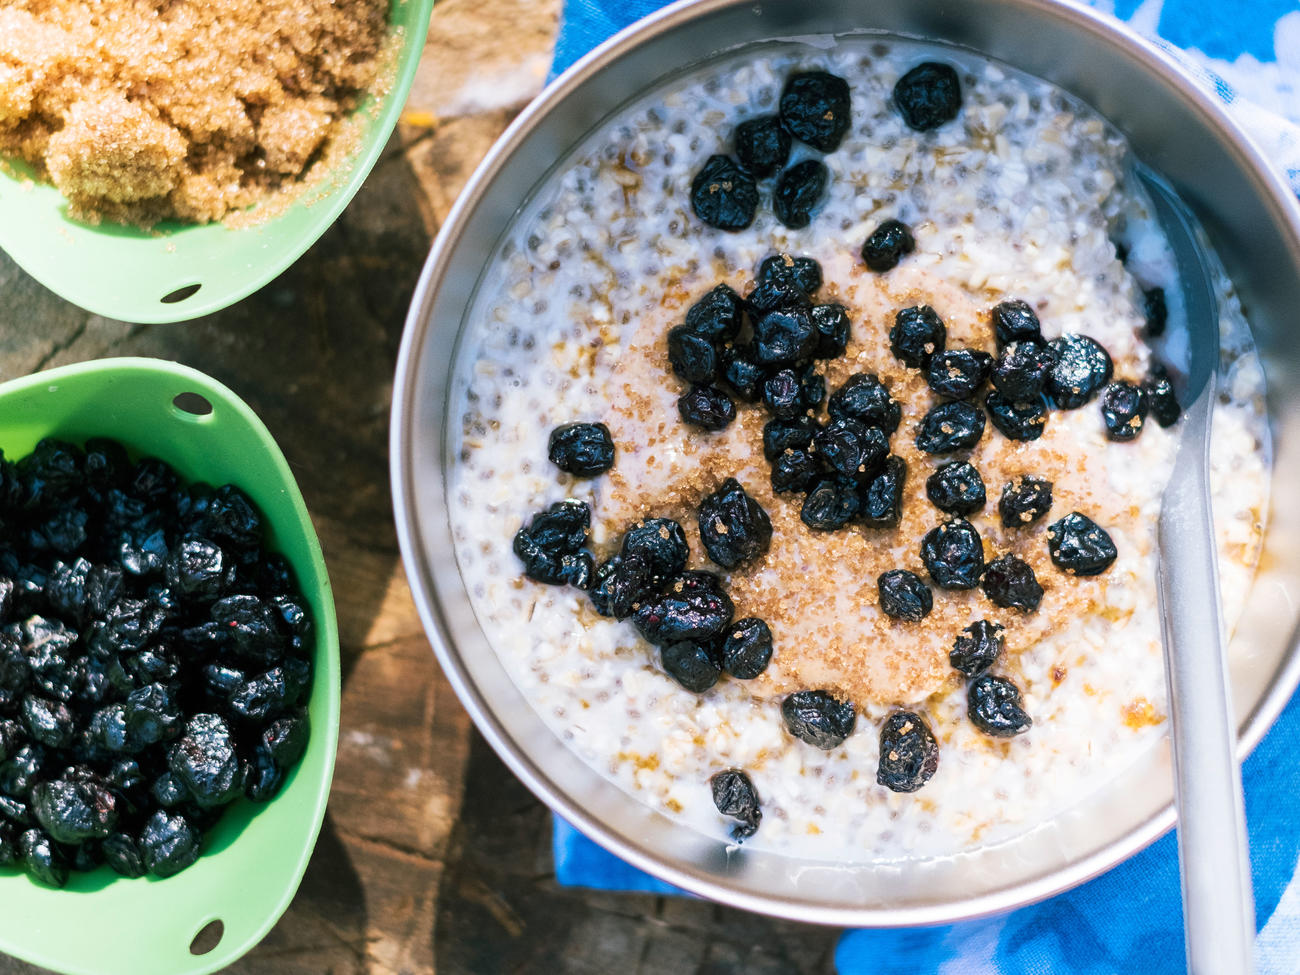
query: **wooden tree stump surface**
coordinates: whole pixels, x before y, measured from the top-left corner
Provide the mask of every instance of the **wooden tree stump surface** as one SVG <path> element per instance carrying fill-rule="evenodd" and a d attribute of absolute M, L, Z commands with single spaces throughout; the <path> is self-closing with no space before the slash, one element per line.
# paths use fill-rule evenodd
<path fill-rule="evenodd" d="M 697 900 L 567 889 L 554 884 L 548 812 L 507 770 L 476 732 L 435 662 L 407 587 L 393 527 L 387 463 L 387 435 L 393 372 L 407 306 L 434 233 L 481 156 L 544 82 L 558 21 L 559 0 L 439 0 L 406 114 L 387 151 L 341 219 L 294 266 L 260 291 L 223 312 L 177 326 L 134 326 L 88 314 L 42 288 L 0 251 L 0 381 L 59 365 L 109 356 L 140 355 L 179 361 L 209 373 L 244 397 L 275 435 L 300 484 L 323 546 L 337 601 L 343 668 L 342 718 L 337 766 L 324 829 L 296 899 L 262 944 L 229 970 L 242 973 L 374 973 L 488 975 L 499 973 L 670 975 L 829 973 L 836 931 L 764 919 Z M 31 966 L 0 956 L 0 975 L 36 972 Z"/>

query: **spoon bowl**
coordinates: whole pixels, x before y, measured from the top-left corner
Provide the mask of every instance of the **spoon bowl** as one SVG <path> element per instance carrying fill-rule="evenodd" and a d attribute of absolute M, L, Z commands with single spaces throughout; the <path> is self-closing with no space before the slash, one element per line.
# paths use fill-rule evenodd
<path fill-rule="evenodd" d="M 433 0 L 392 0 L 389 31 L 400 32 L 401 48 L 390 86 L 382 96 L 366 95 L 352 116 L 360 127 L 358 151 L 337 172 L 329 174 L 319 186 L 306 187 L 294 203 L 278 215 L 237 229 L 218 223 L 200 225 L 166 221 L 149 230 L 108 222 L 92 225 L 69 219 L 66 200 L 54 186 L 33 181 L 30 170 L 9 159 L 0 169 L 0 247 L 30 275 L 68 301 L 100 316 L 141 324 L 176 323 L 221 310 L 267 284 L 301 256 L 341 214 L 379 158 L 395 126 L 412 83 L 426 37 Z"/>
<path fill-rule="evenodd" d="M 17 871 L 0 869 L 0 950 L 46 968 L 81 975 L 199 975 L 226 967 L 260 941 L 289 904 L 301 880 L 321 826 L 333 772 L 339 716 L 340 680 L 337 631 L 332 594 L 319 543 L 292 473 L 266 427 L 233 392 L 200 372 L 170 362 L 120 357 L 59 368 L 0 384 L 0 447 L 10 459 L 22 457 L 47 435 L 80 443 L 94 435 L 118 439 L 133 456 L 153 456 L 170 463 L 185 480 L 237 484 L 262 511 L 268 548 L 281 553 L 292 565 L 315 622 L 314 679 L 309 706 L 310 734 L 307 750 L 273 801 L 258 805 L 242 799 L 231 805 L 208 835 L 197 863 L 171 878 L 125 879 L 103 866 L 90 873 L 74 873 L 62 891 L 46 887 Z"/>

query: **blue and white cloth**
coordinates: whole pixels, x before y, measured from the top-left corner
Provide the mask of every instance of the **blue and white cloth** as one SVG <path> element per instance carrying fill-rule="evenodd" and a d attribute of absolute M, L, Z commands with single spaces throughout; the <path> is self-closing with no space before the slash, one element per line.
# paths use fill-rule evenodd
<path fill-rule="evenodd" d="M 993 918 L 931 928 L 845 932 L 835 957 L 840 975 L 941 973 L 945 975 L 1173 975 L 1185 970 L 1176 840 L 1171 834 L 1097 879 L 1039 904 Z M 1300 0 L 1093 0 L 1093 6 L 1164 46 L 1225 101 L 1235 116 L 1300 194 Z M 1300 972 L 1300 761 L 1300 695 L 1296 696 L 1243 768 L 1258 928 L 1256 962 L 1260 975 L 1293 975 Z M 601 889 L 679 893 L 674 888 L 629 866 L 557 818 L 553 838 L 556 875 L 560 883 Z M 664 5 L 663 0 L 566 0 L 553 68 L 557 74 L 610 35 Z"/>

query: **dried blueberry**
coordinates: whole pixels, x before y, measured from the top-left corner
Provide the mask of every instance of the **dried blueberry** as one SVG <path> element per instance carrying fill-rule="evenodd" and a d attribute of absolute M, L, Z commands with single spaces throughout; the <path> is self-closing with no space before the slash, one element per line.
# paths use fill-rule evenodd
<path fill-rule="evenodd" d="M 247 595 L 226 596 L 212 605 L 211 619 L 227 629 L 231 649 L 238 655 L 251 660 L 268 663 L 280 659 L 287 645 L 287 640 L 279 625 L 278 615 L 273 608 L 257 596 Z M 549 522 L 558 508 L 566 508 L 572 502 L 563 502 L 555 506 L 546 514 L 537 516 L 529 528 L 534 538 L 545 537 L 547 530 L 538 526 L 538 521 Z M 159 679 L 159 671 L 147 675 L 150 680 Z M 563 519 L 565 531 L 569 525 L 567 513 Z M 585 523 L 581 531 L 586 535 Z M 580 511 L 575 517 L 581 517 Z"/>
<path fill-rule="evenodd" d="M 876 272 L 886 272 L 896 267 L 903 255 L 912 253 L 915 247 L 915 241 L 910 229 L 906 224 L 891 218 L 879 224 L 862 246 L 861 255 L 868 268 Z"/>
<path fill-rule="evenodd" d="M 228 484 L 220 487 L 215 491 L 204 512 L 202 520 L 191 527 L 192 532 L 209 538 L 220 544 L 227 543 L 237 549 L 251 549 L 260 544 L 262 532 L 261 517 L 256 507 L 243 491 L 233 485 Z"/>
<path fill-rule="evenodd" d="M 827 390 L 825 377 L 815 371 L 814 365 L 809 364 L 801 373 L 799 378 L 802 402 L 809 414 L 815 414 L 825 399 Z"/>
<path fill-rule="evenodd" d="M 701 540 L 711 560 L 725 569 L 733 570 L 762 556 L 768 549 L 772 534 L 770 519 L 760 504 L 752 498 L 734 478 L 727 478 L 717 490 L 703 498 L 698 509 L 698 522 Z"/>
<path fill-rule="evenodd" d="M 819 476 L 819 467 L 812 455 L 805 450 L 788 450 L 773 462 L 770 479 L 773 492 L 777 494 L 806 492 L 810 489 Z"/>
<path fill-rule="evenodd" d="M 737 844 L 757 832 L 762 816 L 759 799 L 752 782 L 746 773 L 738 769 L 728 769 L 714 774 L 709 780 L 713 801 L 720 814 L 739 821 L 730 834 Z"/>
<path fill-rule="evenodd" d="M 764 405 L 772 415 L 782 419 L 790 419 L 806 410 L 803 397 L 803 389 L 799 375 L 794 369 L 784 368 L 773 373 L 764 380 L 762 387 L 762 397 Z"/>
<path fill-rule="evenodd" d="M 880 428 L 867 425 L 857 420 L 848 418 L 834 420 L 816 433 L 814 440 L 815 456 L 847 482 L 862 483 L 870 481 L 880 471 L 889 448 L 888 440 Z"/>
<path fill-rule="evenodd" d="M 968 690 L 968 716 L 978 729 L 991 736 L 1009 738 L 1025 732 L 1031 727 L 1032 721 L 1023 708 L 1021 693 L 1014 683 L 1007 679 L 985 673 L 972 681 Z"/>
<path fill-rule="evenodd" d="M 156 778 L 150 789 L 151 795 L 160 807 L 169 809 L 177 807 L 189 799 L 189 792 L 179 778 L 169 772 L 164 772 Z"/>
<path fill-rule="evenodd" d="M 585 503 L 570 498 L 551 506 L 547 511 L 536 514 L 527 525 L 521 527 L 514 537 L 513 550 L 524 564 L 525 575 L 536 581 L 549 584 L 562 584 L 565 579 L 561 564 L 562 556 L 576 553 L 587 540 L 590 521 L 590 507 Z"/>
<path fill-rule="evenodd" d="M 893 101 L 908 127 L 916 131 L 930 131 L 955 118 L 960 110 L 962 101 L 961 89 L 957 73 L 952 66 L 938 62 L 924 62 L 903 75 L 893 88 Z"/>
<path fill-rule="evenodd" d="M 116 796 L 100 784 L 91 781 L 77 782 L 55 780 L 38 783 L 32 790 L 32 803 L 33 811 L 42 828 L 56 841 L 64 843 L 80 843 L 89 839 L 102 839 L 112 833 L 119 819 Z"/>
<path fill-rule="evenodd" d="M 774 461 L 788 450 L 807 450 L 812 444 L 820 425 L 805 415 L 791 420 L 774 419 L 765 424 L 763 431 L 763 449 L 765 458 L 770 461 Z"/>
<path fill-rule="evenodd" d="M 183 815 L 170 813 L 161 809 L 153 814 L 145 824 L 139 837 L 139 848 L 145 866 L 150 873 L 163 878 L 173 876 L 193 864 L 198 859 L 200 836 Z"/>
<path fill-rule="evenodd" d="M 74 444 L 48 437 L 39 441 L 31 454 L 19 460 L 16 465 L 17 474 L 26 487 L 25 496 L 21 501 L 27 509 L 49 507 L 75 490 L 82 480 L 82 472 L 84 465 L 84 452 Z"/>
<path fill-rule="evenodd" d="M 227 561 L 220 547 L 201 536 L 190 535 L 183 538 L 172 548 L 163 565 L 164 576 L 168 586 L 182 596 L 196 599 L 211 600 L 218 598 L 229 585 L 233 568 Z"/>
<path fill-rule="evenodd" d="M 1143 429 L 1148 410 L 1147 398 L 1144 388 L 1124 380 L 1118 380 L 1105 387 L 1100 396 L 1100 406 L 1108 437 L 1111 441 L 1126 442 L 1136 439 Z"/>
<path fill-rule="evenodd" d="M 819 290 L 823 282 L 823 276 L 821 266 L 815 259 L 805 256 L 796 257 L 783 253 L 768 256 L 759 266 L 757 277 L 760 282 L 771 282 L 796 288 L 809 297 Z"/>
<path fill-rule="evenodd" d="M 667 346 L 669 363 L 674 373 L 687 383 L 705 382 L 714 378 L 718 369 L 718 355 L 713 344 L 709 339 L 694 332 L 684 325 L 678 325 L 667 332 Z"/>
<path fill-rule="evenodd" d="M 1089 518 L 1077 512 L 1072 512 L 1048 527 L 1048 547 L 1053 562 L 1062 571 L 1075 576 L 1092 576 L 1100 574 L 1110 567 L 1117 557 L 1117 550 L 1108 533 Z"/>
<path fill-rule="evenodd" d="M 707 225 L 726 231 L 737 231 L 748 227 L 753 221 L 759 201 L 757 187 L 752 176 L 745 172 L 734 160 L 724 155 L 712 155 L 692 180 L 691 193 L 691 205 L 696 216 Z"/>
<path fill-rule="evenodd" d="M 900 457 L 891 454 L 885 461 L 883 467 L 861 495 L 859 518 L 866 525 L 881 528 L 895 528 L 901 519 L 906 475 L 906 462 Z"/>
<path fill-rule="evenodd" d="M 743 318 L 743 300 L 728 284 L 722 283 L 714 287 L 691 306 L 685 316 L 685 324 L 688 329 L 716 344 L 732 341 L 740 331 Z"/>
<path fill-rule="evenodd" d="M 115 872 L 124 877 L 135 878 L 144 876 L 147 872 L 139 845 L 130 835 L 118 832 L 110 835 L 104 839 L 101 848 L 105 863 Z"/>
<path fill-rule="evenodd" d="M 949 654 L 949 663 L 968 678 L 976 677 L 988 669 L 998 658 L 1005 646 L 1004 629 L 1001 625 L 984 620 L 978 620 L 965 628 L 955 639 L 953 647 Z"/>
<path fill-rule="evenodd" d="M 805 525 L 811 529 L 821 531 L 831 531 L 839 529 L 854 519 L 860 511 L 861 501 L 854 484 L 837 479 L 827 478 L 817 483 L 808 493 L 801 508 L 800 516 Z"/>
<path fill-rule="evenodd" d="M 851 334 L 851 324 L 847 309 L 838 303 L 827 303 L 814 306 L 811 311 L 811 317 L 819 335 L 818 344 L 814 354 L 815 358 L 822 359 L 836 358 L 845 354 Z"/>
<path fill-rule="evenodd" d="M 128 574 L 139 577 L 161 571 L 168 554 L 168 548 L 164 531 L 161 527 L 156 527 L 148 524 L 119 533 L 114 549 L 114 558 Z"/>
<path fill-rule="evenodd" d="M 931 530 L 923 537 L 920 549 L 921 558 L 936 585 L 947 590 L 972 590 L 979 584 L 984 565 L 982 541 L 976 529 L 965 519 L 954 519 Z"/>
<path fill-rule="evenodd" d="M 852 702 L 838 700 L 825 690 L 806 690 L 792 693 L 782 700 L 781 711 L 784 724 L 788 731 L 803 742 L 828 751 L 839 746 L 852 734 L 856 721 L 856 713 Z"/>
<path fill-rule="evenodd" d="M 1013 401 L 996 391 L 991 391 L 985 398 L 985 405 L 994 427 L 1008 439 L 1020 441 L 1032 441 L 1041 437 L 1048 418 L 1046 402 L 1041 395 L 1027 401 Z"/>
<path fill-rule="evenodd" d="M 53 887 L 62 888 L 66 884 L 69 874 L 68 866 L 59 852 L 55 849 L 53 840 L 40 830 L 34 828 L 23 832 L 19 838 L 19 851 L 23 865 L 30 874 L 41 882 Z"/>
<path fill-rule="evenodd" d="M 738 125 L 733 134 L 733 142 L 736 155 L 741 165 L 755 176 L 760 178 L 770 176 L 783 166 L 789 155 L 792 142 L 790 134 L 782 125 L 778 116 L 770 115 L 747 120 Z"/>
<path fill-rule="evenodd" d="M 123 718 L 128 738 L 134 746 L 143 747 L 174 738 L 181 732 L 183 725 L 182 711 L 172 687 L 159 683 L 152 683 L 131 691 L 123 705 Z"/>
<path fill-rule="evenodd" d="M 780 98 L 779 107 L 781 122 L 794 137 L 822 152 L 832 152 L 837 148 L 851 124 L 851 106 L 849 86 L 843 78 L 819 71 L 793 74 L 787 79 Z"/>
<path fill-rule="evenodd" d="M 767 372 L 757 361 L 751 345 L 724 348 L 720 355 L 721 376 L 740 400 L 747 402 L 754 402 L 761 398 L 763 382 Z"/>
<path fill-rule="evenodd" d="M 681 525 L 674 520 L 665 518 L 651 518 L 640 521 L 627 530 L 622 540 L 621 555 L 625 561 L 641 561 L 648 569 L 651 584 L 656 591 L 661 590 L 668 580 L 681 574 L 685 568 L 689 555 L 689 545 Z"/>
<path fill-rule="evenodd" d="M 1149 339 L 1162 336 L 1166 328 L 1168 316 L 1167 304 L 1164 289 L 1160 287 L 1152 287 L 1143 291 L 1143 305 L 1146 335 Z"/>
<path fill-rule="evenodd" d="M 598 614 L 622 620 L 631 615 L 637 604 L 655 593 L 656 589 L 649 566 L 643 558 L 614 556 L 595 570 L 589 595 Z"/>
<path fill-rule="evenodd" d="M 811 221 L 812 211 L 822 199 L 830 173 L 822 161 L 809 159 L 798 163 L 782 172 L 776 184 L 773 200 L 774 211 L 779 221 L 788 228 L 797 229 L 807 227 Z"/>
<path fill-rule="evenodd" d="M 971 349 L 940 351 L 931 357 L 926 372 L 927 383 L 936 394 L 949 399 L 964 400 L 973 396 L 988 377 L 993 365 L 993 359 L 987 352 Z"/>
<path fill-rule="evenodd" d="M 915 439 L 916 446 L 923 452 L 939 454 L 972 448 L 979 442 L 985 427 L 984 410 L 963 401 L 941 403 L 930 410 L 923 419 Z"/>
<path fill-rule="evenodd" d="M 734 403 L 726 393 L 716 386 L 709 384 L 693 386 L 678 399 L 677 403 L 680 416 L 684 423 L 712 432 L 723 429 L 735 419 L 736 413 Z"/>
<path fill-rule="evenodd" d="M 111 488 L 123 485 L 130 471 L 131 466 L 127 453 L 120 443 L 107 438 L 90 438 L 84 444 L 84 475 L 88 486 L 101 492 Z"/>
<path fill-rule="evenodd" d="M 1074 409 L 1085 405 L 1112 378 L 1113 368 L 1110 356 L 1102 346 L 1086 335 L 1068 334 L 1054 340 L 1048 345 L 1057 360 L 1049 373 L 1046 390 L 1059 409 Z"/>
<path fill-rule="evenodd" d="M 929 727 L 919 715 L 911 711 L 899 710 L 890 714 L 880 731 L 877 783 L 897 793 L 913 793 L 925 785 L 937 770 L 939 759 L 938 744 Z"/>
<path fill-rule="evenodd" d="M 229 699 L 229 716 L 259 727 L 283 712 L 289 704 L 290 689 L 283 668 L 276 667 L 247 680 L 240 686 L 233 690 Z"/>
<path fill-rule="evenodd" d="M 794 306 L 774 309 L 761 315 L 753 324 L 755 358 L 762 366 L 775 367 L 790 365 L 812 358 L 820 342 L 820 334 L 813 323 L 810 308 Z"/>
<path fill-rule="evenodd" d="M 736 621 L 729 626 L 722 646 L 723 666 L 728 673 L 739 679 L 752 679 L 758 677 L 767 667 L 773 652 L 773 639 L 769 626 L 761 619 L 750 617 Z"/>
<path fill-rule="evenodd" d="M 999 512 L 1003 526 L 1009 528 L 1030 526 L 1049 512 L 1052 502 L 1052 482 L 1030 475 L 1026 475 L 1005 485 L 999 503 Z"/>
<path fill-rule="evenodd" d="M 665 671 L 682 687 L 697 694 L 702 693 L 712 687 L 720 677 L 722 668 L 711 648 L 694 640 L 684 640 L 664 646 L 661 650 L 661 662 Z"/>
<path fill-rule="evenodd" d="M 594 477 L 609 470 L 614 465 L 615 449 L 609 429 L 603 422 L 589 423 L 570 423 L 556 427 L 550 433 L 548 445 L 548 459 L 563 471 L 579 477 Z M 672 345 L 670 332 L 670 359 Z"/>
<path fill-rule="evenodd" d="M 296 714 L 281 717 L 270 723 L 261 733 L 260 741 L 277 764 L 283 768 L 290 768 L 297 763 L 305 751 L 309 736 L 309 720 L 306 710 Z"/>
<path fill-rule="evenodd" d="M 981 509 L 986 501 L 985 485 L 977 470 L 968 461 L 943 463 L 926 481 L 926 490 L 929 500 L 942 511 L 956 515 L 967 515 Z"/>
<path fill-rule="evenodd" d="M 241 791 L 239 766 L 230 729 L 223 719 L 213 714 L 197 714 L 188 721 L 184 734 L 167 752 L 168 768 L 186 788 L 200 806 L 206 808 L 222 805 L 234 799 Z"/>
<path fill-rule="evenodd" d="M 22 701 L 22 720 L 32 740 L 50 748 L 64 748 L 72 744 L 76 734 L 76 722 L 73 714 L 66 704 L 61 701 L 52 701 L 29 693 Z"/>
<path fill-rule="evenodd" d="M 793 275 L 783 276 L 769 276 L 759 277 L 755 286 L 745 297 L 745 303 L 749 310 L 751 319 L 755 320 L 770 312 L 783 309 L 810 309 L 812 304 L 810 297 L 793 279 Z"/>
<path fill-rule="evenodd" d="M 990 375 L 991 384 L 1008 400 L 1022 402 L 1037 399 L 1043 390 L 1049 374 L 1055 363 L 1051 349 L 1040 341 L 1030 339 L 1012 340 L 1003 346 Z"/>
<path fill-rule="evenodd" d="M 260 803 L 269 801 L 281 790 L 285 777 L 285 772 L 274 760 L 267 749 L 260 744 L 254 747 L 251 759 L 242 764 L 243 793 L 250 801 Z"/>
<path fill-rule="evenodd" d="M 840 388 L 831 394 L 828 404 L 828 412 L 832 420 L 852 419 L 871 427 L 879 428 L 887 437 L 893 435 L 901 420 L 901 406 L 892 399 L 888 390 L 875 374 L 857 373 L 848 377 Z"/>
<path fill-rule="evenodd" d="M 1011 342 L 1024 341 L 1043 341 L 1040 321 L 1033 309 L 1027 302 L 1019 299 L 1010 299 L 999 303 L 992 308 L 991 317 L 997 344 L 1000 349 Z"/>
<path fill-rule="evenodd" d="M 1143 382 L 1143 387 L 1149 407 L 1150 415 L 1164 428 L 1168 428 L 1178 421 L 1181 411 L 1171 380 L 1165 368 L 1157 363 L 1153 363 L 1148 378 Z"/>
<path fill-rule="evenodd" d="M 914 573 L 907 570 L 889 570 L 878 577 L 879 606 L 887 615 L 896 620 L 912 622 L 919 621 L 929 614 L 934 603 L 930 588 Z"/>
<path fill-rule="evenodd" d="M 928 305 L 906 307 L 897 312 L 889 334 L 891 352 L 908 367 L 926 369 L 932 355 L 944 351 L 946 340 L 946 326 L 938 314 Z"/>
<path fill-rule="evenodd" d="M 1035 611 L 1041 602 L 1043 591 L 1031 567 L 1017 556 L 1007 554 L 987 563 L 981 585 L 985 595 L 997 606 L 1029 612 Z"/>
<path fill-rule="evenodd" d="M 642 604 L 633 616 L 637 629 L 648 642 L 661 647 L 684 641 L 707 642 L 718 636 L 733 619 L 734 607 L 716 575 L 701 571 L 686 571 L 669 583 L 664 594 Z"/>

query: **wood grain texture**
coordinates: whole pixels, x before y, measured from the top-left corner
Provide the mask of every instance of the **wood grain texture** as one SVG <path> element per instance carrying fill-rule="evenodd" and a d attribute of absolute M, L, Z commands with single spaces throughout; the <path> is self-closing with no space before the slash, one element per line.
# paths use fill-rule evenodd
<path fill-rule="evenodd" d="M 195 366 L 230 386 L 263 418 L 290 461 L 320 536 L 337 600 L 344 678 L 338 762 L 325 826 L 297 898 L 267 938 L 230 971 L 295 975 L 488 975 L 495 972 L 708 975 L 829 972 L 834 932 L 762 919 L 701 901 L 563 889 L 554 882 L 549 850 L 549 813 L 517 782 L 475 733 L 429 650 L 400 564 L 388 486 L 387 433 L 393 371 L 406 309 L 433 235 L 479 159 L 544 79 L 558 18 L 558 0 L 439 0 L 408 113 L 364 187 L 336 225 L 293 267 L 251 297 L 216 315 L 178 326 L 137 327 L 87 314 L 49 293 L 0 253 L 0 380 L 76 361 L 119 355 L 155 356 Z M 0 956 L 0 975 L 35 972 L 32 967 Z"/>

